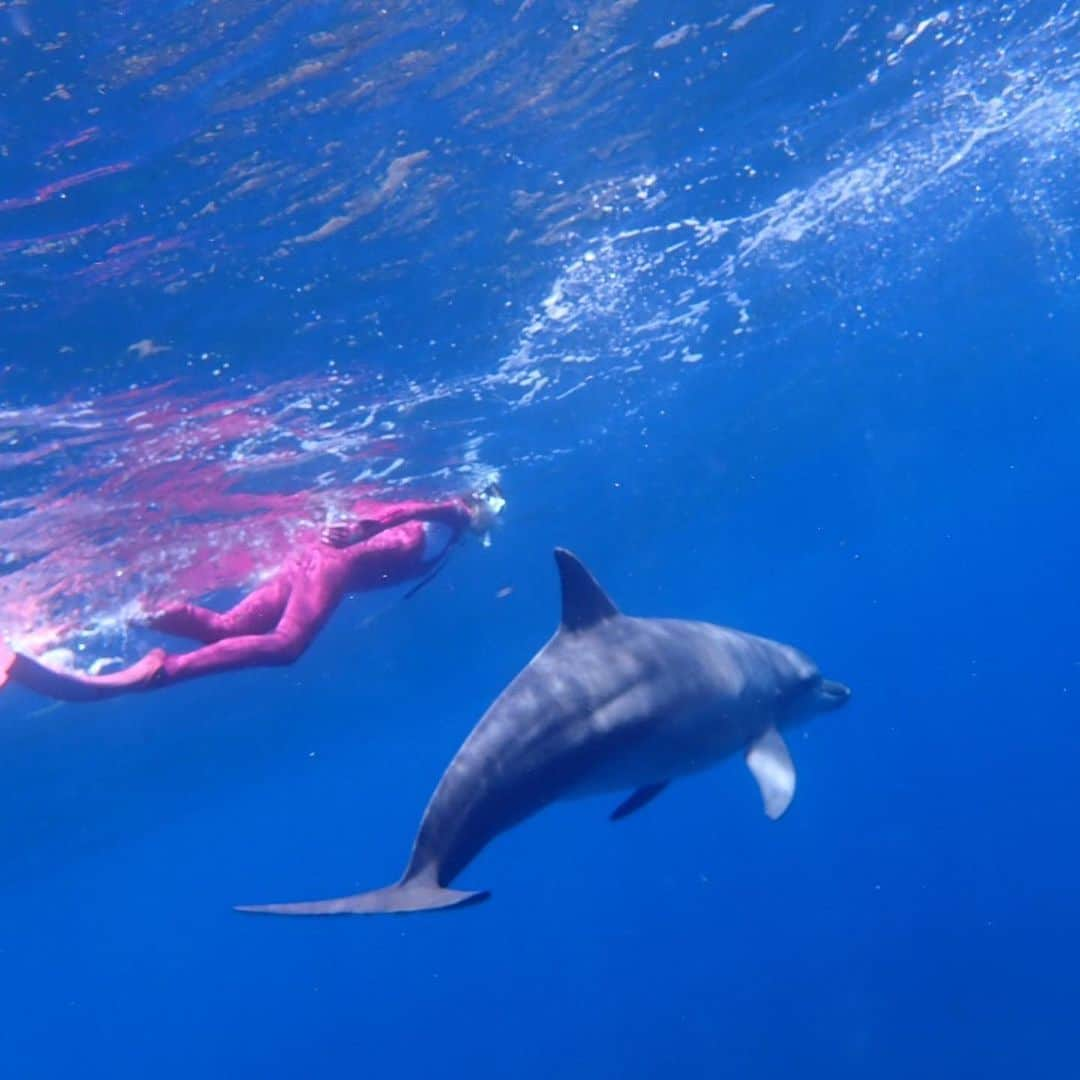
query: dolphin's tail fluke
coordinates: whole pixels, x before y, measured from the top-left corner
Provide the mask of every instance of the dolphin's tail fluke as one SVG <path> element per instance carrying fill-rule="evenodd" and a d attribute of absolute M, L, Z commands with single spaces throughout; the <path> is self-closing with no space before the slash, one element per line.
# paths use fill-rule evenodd
<path fill-rule="evenodd" d="M 405 913 L 434 910 L 481 902 L 491 895 L 486 891 L 466 891 L 449 889 L 424 881 L 412 880 L 379 889 L 334 899 L 306 902 L 259 905 L 241 905 L 236 907 L 237 912 L 282 915 L 323 915 Z"/>

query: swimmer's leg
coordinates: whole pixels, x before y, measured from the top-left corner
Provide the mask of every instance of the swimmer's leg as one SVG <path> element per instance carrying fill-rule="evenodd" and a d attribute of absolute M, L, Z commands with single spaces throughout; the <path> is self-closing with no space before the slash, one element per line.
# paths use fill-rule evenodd
<path fill-rule="evenodd" d="M 267 633 L 227 637 L 188 653 L 167 655 L 155 679 L 156 685 L 247 667 L 288 665 L 302 656 L 343 595 L 340 584 L 315 575 L 297 578 L 289 589 L 284 611 L 276 627 Z"/>
<path fill-rule="evenodd" d="M 287 665 L 297 660 L 311 642 L 296 634 L 287 634 L 276 630 L 266 634 L 247 635 L 225 638 L 187 653 L 167 655 L 154 682 L 161 684 L 175 682 L 231 670 L 253 667 Z"/>
<path fill-rule="evenodd" d="M 170 605 L 147 619 L 147 626 L 171 635 L 188 638 L 208 644 L 230 637 L 263 634 L 273 630 L 284 612 L 291 588 L 291 579 L 287 574 L 282 574 L 254 591 L 224 614 L 194 604 L 182 603 Z"/>

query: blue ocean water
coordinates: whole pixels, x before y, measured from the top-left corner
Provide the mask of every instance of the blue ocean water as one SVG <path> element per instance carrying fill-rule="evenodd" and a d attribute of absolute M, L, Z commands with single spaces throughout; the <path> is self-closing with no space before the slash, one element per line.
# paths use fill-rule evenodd
<path fill-rule="evenodd" d="M 0 7 L 0 480 L 5 636 L 43 632 L 36 588 L 79 604 L 86 654 L 135 656 L 146 642 L 123 629 L 131 548 L 154 555 L 138 572 L 160 586 L 193 562 L 201 492 L 333 492 L 352 481 L 379 485 L 388 496 L 463 490 L 498 473 L 509 504 L 489 548 L 467 543 L 429 586 L 376 617 L 348 601 L 302 661 L 90 705 L 56 706 L 10 686 L 1 695 L 0 1062 L 6 1077 L 314 1077 L 378 1071 L 403 1076 L 1073 1076 L 1080 931 L 1077 542 L 1080 13 L 1067 3 L 859 6 L 825 3 L 386 3 L 223 0 L 215 5 L 27 2 Z M 477 908 L 404 918 L 286 920 L 241 918 L 232 904 L 337 895 L 395 879 L 430 791 L 471 725 L 556 625 L 555 544 L 575 549 L 626 612 L 708 619 L 798 644 L 855 691 L 851 704 L 791 737 L 800 790 L 787 816 L 770 823 L 741 760 L 684 781 L 618 826 L 604 798 L 558 804 L 493 843 L 458 881 L 494 894 Z"/>

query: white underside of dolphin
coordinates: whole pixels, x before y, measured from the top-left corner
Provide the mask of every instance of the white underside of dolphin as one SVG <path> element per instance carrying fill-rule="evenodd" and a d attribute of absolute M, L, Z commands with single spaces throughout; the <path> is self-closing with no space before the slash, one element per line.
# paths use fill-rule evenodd
<path fill-rule="evenodd" d="M 823 679 L 814 664 L 794 647 L 707 623 L 622 616 L 581 563 L 569 551 L 555 550 L 562 588 L 562 621 L 553 638 L 502 692 L 459 749 L 428 803 L 406 870 L 397 884 L 333 900 L 239 907 L 242 912 L 307 915 L 409 912 L 457 906 L 486 898 L 487 893 L 450 889 L 451 882 L 492 838 L 557 800 L 606 790 L 631 792 L 611 814 L 617 820 L 650 803 L 673 779 L 702 770 L 737 752 L 743 752 L 770 818 L 780 818 L 795 797 L 796 773 L 780 729 L 847 701 L 848 688 Z"/>

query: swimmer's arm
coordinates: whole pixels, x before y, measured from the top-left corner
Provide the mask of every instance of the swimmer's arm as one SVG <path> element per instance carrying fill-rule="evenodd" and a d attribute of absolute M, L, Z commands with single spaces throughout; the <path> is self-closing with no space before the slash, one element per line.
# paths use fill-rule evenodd
<path fill-rule="evenodd" d="M 378 523 L 370 520 L 365 520 L 355 523 L 344 523 L 340 522 L 327 525 L 322 531 L 321 540 L 325 545 L 341 549 L 347 548 L 366 541 L 382 530 Z"/>
<path fill-rule="evenodd" d="M 322 534 L 322 542 L 335 548 L 348 548 L 365 542 L 382 532 L 413 521 L 429 521 L 443 524 L 457 532 L 471 525 L 475 511 L 471 502 L 463 499 L 452 499 L 436 503 L 411 502 L 399 504 L 378 518 L 364 519 L 354 522 L 334 523 L 325 527 Z"/>

